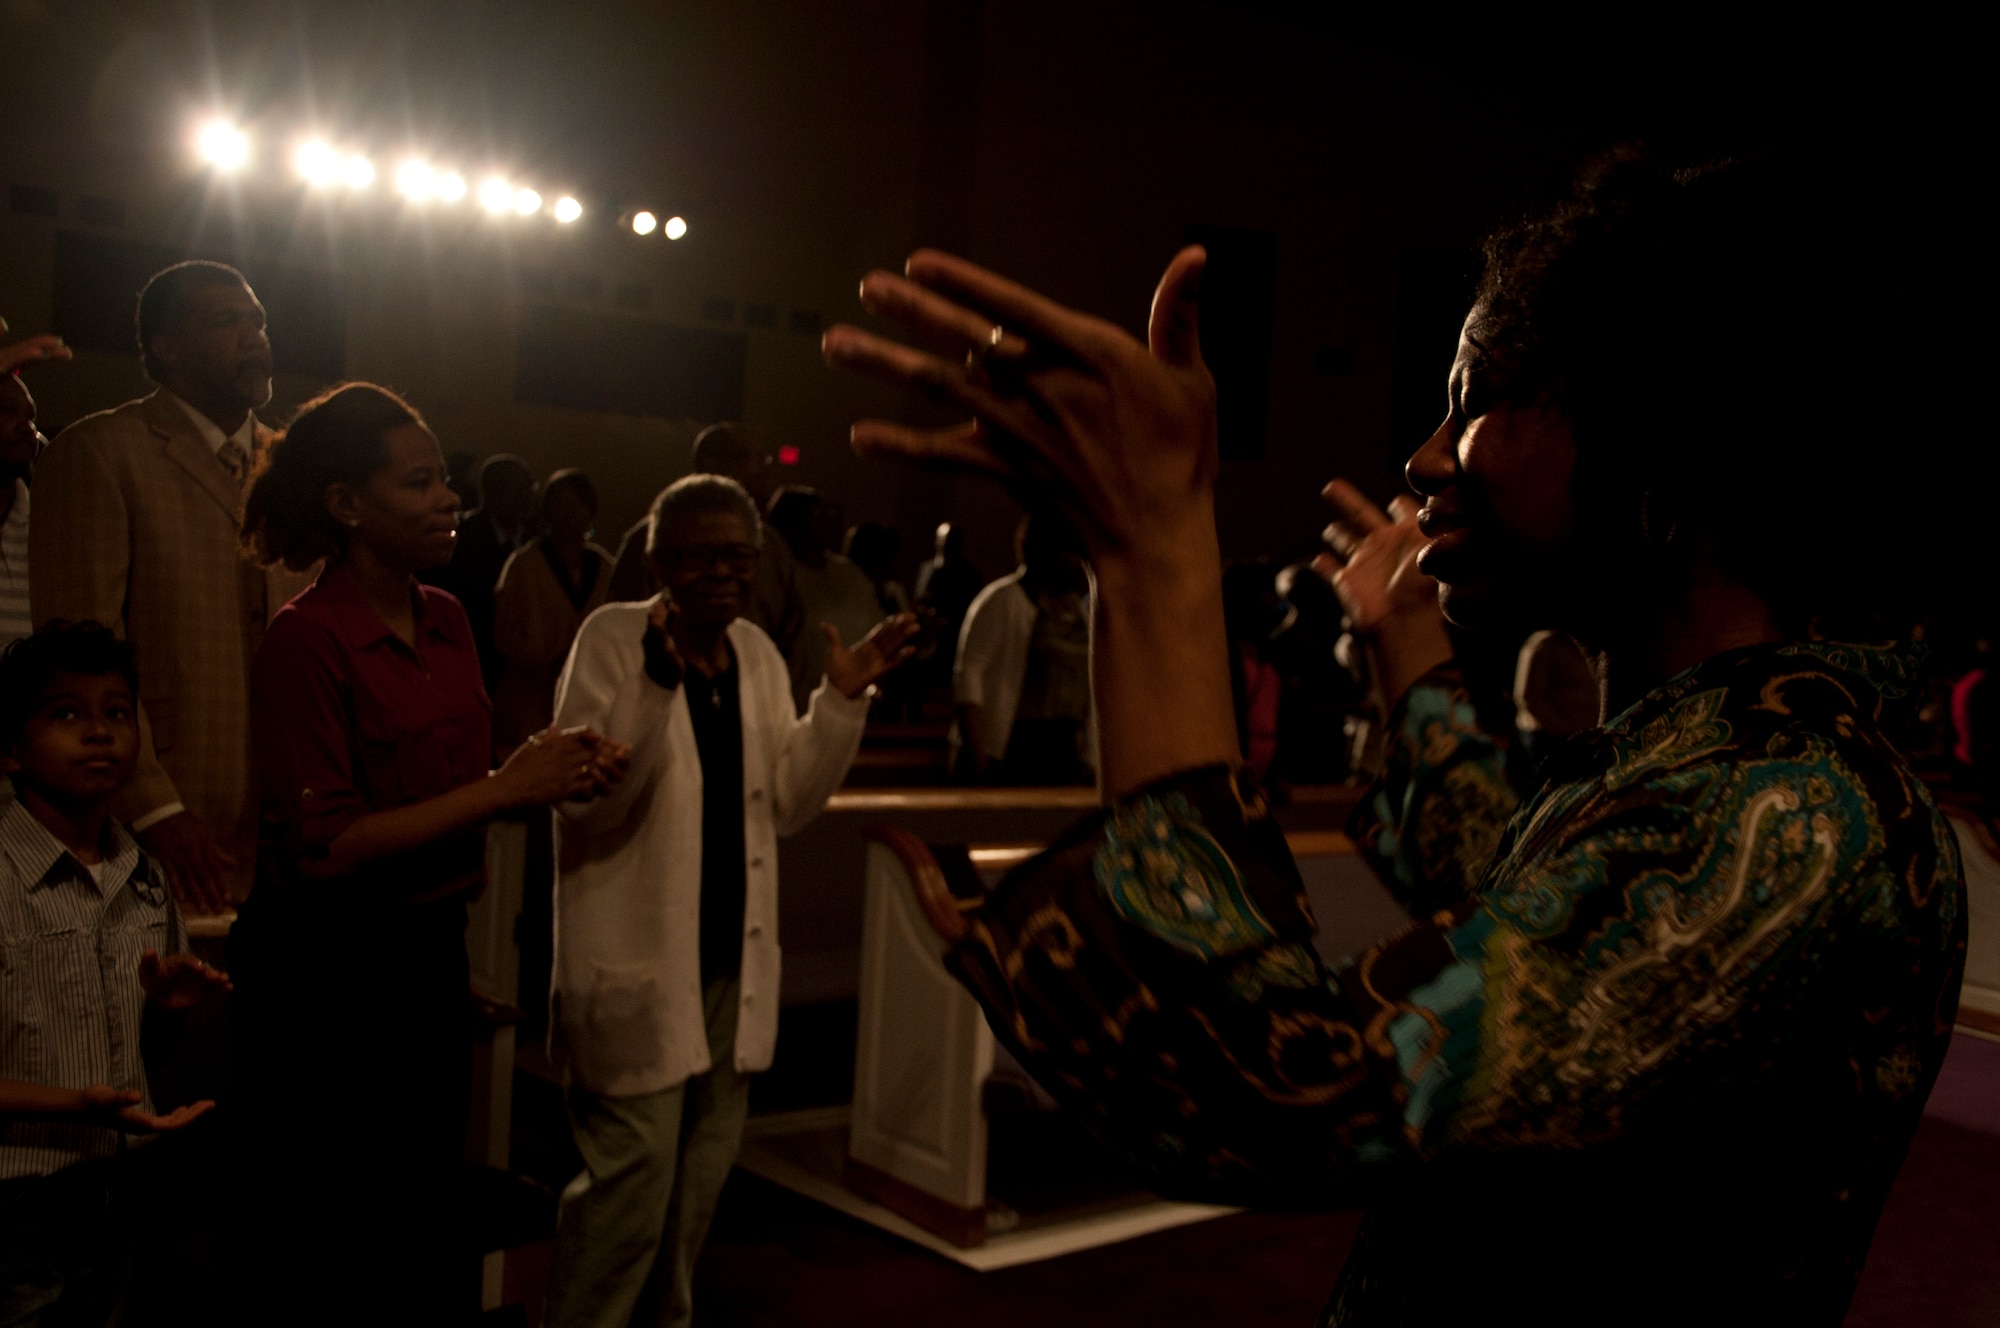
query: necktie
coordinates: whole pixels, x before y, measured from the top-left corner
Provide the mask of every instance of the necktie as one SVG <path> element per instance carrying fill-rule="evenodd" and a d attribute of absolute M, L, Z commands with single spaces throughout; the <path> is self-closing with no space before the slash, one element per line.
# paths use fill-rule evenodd
<path fill-rule="evenodd" d="M 247 454 L 237 442 L 231 440 L 225 442 L 216 454 L 218 459 L 231 476 L 240 492 L 249 468 L 249 459 Z"/>

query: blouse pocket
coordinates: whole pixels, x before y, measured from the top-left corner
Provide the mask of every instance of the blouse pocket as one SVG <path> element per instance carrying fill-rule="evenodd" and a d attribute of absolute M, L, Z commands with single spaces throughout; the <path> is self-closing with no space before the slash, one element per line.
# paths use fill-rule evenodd
<path fill-rule="evenodd" d="M 451 750 L 456 718 L 429 716 L 419 719 L 394 713 L 388 706 L 370 705 L 362 698 L 357 703 L 361 772 L 365 785 L 364 795 L 371 808 L 388 809 L 423 801 L 448 791 L 455 785 L 451 777 Z"/>

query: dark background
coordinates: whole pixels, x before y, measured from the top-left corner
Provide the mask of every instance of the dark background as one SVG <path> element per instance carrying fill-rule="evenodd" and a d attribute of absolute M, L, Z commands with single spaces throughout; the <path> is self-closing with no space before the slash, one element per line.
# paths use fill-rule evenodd
<path fill-rule="evenodd" d="M 990 485 L 859 465 L 844 448 L 846 424 L 864 413 L 938 419 L 932 408 L 820 368 L 816 334 L 827 322 L 857 318 L 855 280 L 924 243 L 955 249 L 1139 332 L 1159 268 L 1189 238 L 1215 246 L 1204 339 L 1222 385 L 1224 544 L 1232 555 L 1306 556 L 1323 521 L 1316 489 L 1339 472 L 1386 498 L 1407 453 L 1433 424 L 1481 233 L 1554 196 L 1588 153 L 1632 138 L 1688 158 L 1750 148 L 1810 146 L 1850 166 L 1856 197 L 1897 196 L 1883 251 L 1940 300 L 1934 320 L 1906 329 L 1800 329 L 1829 339 L 1829 382 L 1803 386 L 1802 416 L 1837 414 L 1840 375 L 1869 371 L 1884 339 L 1930 338 L 1941 347 L 1911 391 L 1913 437 L 1942 426 L 1967 337 L 1956 330 L 1990 286 L 1984 255 L 1969 242 L 1972 192 L 1985 172 L 1977 41 L 1935 19 L 1815 15 L 1809 23 L 1685 8 L 1555 18 L 1248 3 L 866 0 L 838 5 L 407 0 L 398 4 L 0 0 L 0 181 L 0 309 L 18 330 L 60 329 L 83 353 L 31 379 L 48 421 L 57 425 L 145 389 L 127 350 L 131 288 L 154 262 L 189 253 L 239 261 L 268 302 L 281 373 L 274 418 L 333 378 L 372 377 L 410 393 L 454 451 L 522 451 L 540 470 L 583 464 L 607 497 L 599 536 L 613 540 L 659 486 L 684 472 L 693 431 L 727 413 L 803 455 L 796 476 L 905 531 L 912 566 L 938 518 L 961 520 L 988 571 L 1006 564 L 1013 506 Z M 390 198 L 386 178 L 411 146 L 478 179 L 491 169 L 589 208 L 575 228 L 409 208 Z M 371 152 L 383 177 L 367 200 L 308 195 L 289 176 L 290 144 L 309 128 Z M 250 128 L 260 160 L 229 182 L 198 169 L 187 147 L 193 125 L 218 109 Z M 639 241 L 615 223 L 634 206 L 689 218 L 688 239 Z"/>

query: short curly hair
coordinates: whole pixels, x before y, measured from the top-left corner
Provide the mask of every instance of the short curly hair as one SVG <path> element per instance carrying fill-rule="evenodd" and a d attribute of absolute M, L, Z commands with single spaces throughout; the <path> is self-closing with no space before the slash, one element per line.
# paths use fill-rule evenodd
<path fill-rule="evenodd" d="M 118 674 L 137 696 L 139 686 L 136 656 L 132 646 L 99 622 L 52 619 L 31 635 L 12 641 L 0 655 L 0 744 L 11 746 L 21 741 L 28 721 L 53 679 L 60 673 L 94 676 Z"/>
<path fill-rule="evenodd" d="M 248 555 L 265 566 L 280 562 L 298 571 L 345 550 L 348 532 L 325 508 L 327 487 L 337 483 L 361 485 L 390 461 L 386 433 L 405 424 L 424 425 L 422 416 L 396 393 L 369 382 L 340 383 L 304 404 L 286 430 L 263 451 L 250 484 L 240 538 Z"/>
<path fill-rule="evenodd" d="M 1907 460 L 1879 452 L 1867 478 L 1846 465 L 1851 448 L 1879 445 L 1888 407 L 1880 348 L 1889 329 L 1887 263 L 1864 264 L 1866 186 L 1805 159 L 1768 157 L 1672 166 L 1627 147 L 1589 164 L 1566 202 L 1488 239 L 1468 335 L 1492 376 L 1515 403 L 1550 402 L 1569 416 L 1577 444 L 1576 507 L 1587 536 L 1611 562 L 1655 558 L 1659 543 L 1706 552 L 1726 574 L 1759 592 L 1793 630 L 1832 608 L 1892 590 L 1898 573 L 1857 556 L 1855 523 L 1912 474 Z M 1846 369 L 1828 351 L 1867 344 L 1871 371 L 1829 383 L 1828 374 Z"/>
<path fill-rule="evenodd" d="M 740 483 L 727 477 L 708 473 L 696 473 L 674 482 L 656 496 L 648 514 L 648 533 L 645 547 L 648 557 L 656 557 L 667 530 L 681 517 L 695 512 L 723 512 L 738 515 L 744 520 L 752 544 L 762 548 L 763 528 L 754 500 Z"/>

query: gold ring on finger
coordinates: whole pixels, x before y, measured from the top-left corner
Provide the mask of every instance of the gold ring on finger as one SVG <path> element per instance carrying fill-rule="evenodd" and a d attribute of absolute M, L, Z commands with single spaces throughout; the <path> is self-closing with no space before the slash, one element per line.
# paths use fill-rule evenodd
<path fill-rule="evenodd" d="M 1001 344 L 1004 336 L 1004 328 L 1000 325 L 994 323 L 991 327 L 983 344 L 976 344 L 966 350 L 965 367 L 970 371 L 982 370 L 987 360 Z"/>

